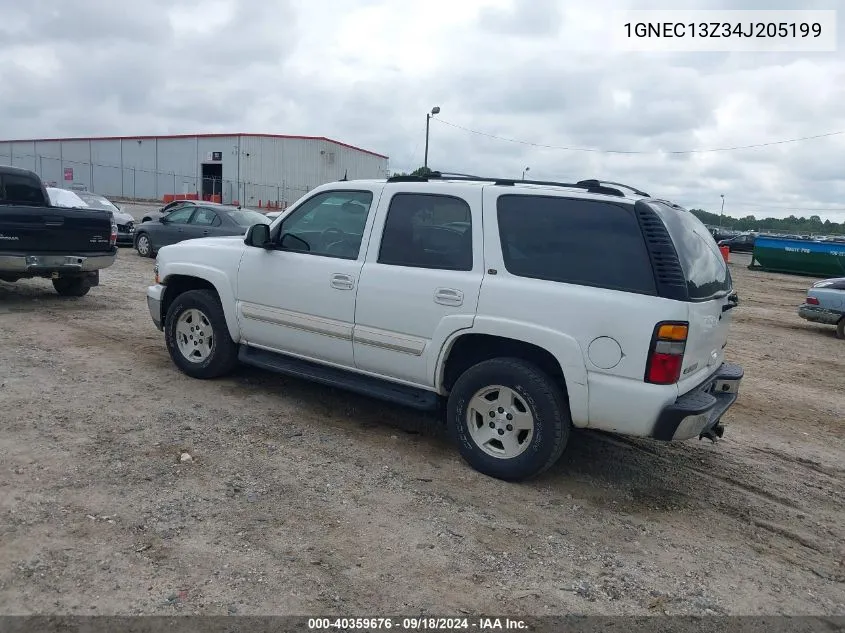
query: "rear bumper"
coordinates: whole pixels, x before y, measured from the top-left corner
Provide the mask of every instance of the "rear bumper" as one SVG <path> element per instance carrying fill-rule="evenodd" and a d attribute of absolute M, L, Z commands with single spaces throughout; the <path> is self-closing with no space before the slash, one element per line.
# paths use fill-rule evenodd
<path fill-rule="evenodd" d="M 798 307 L 798 313 L 800 317 L 811 322 L 832 325 L 836 325 L 845 313 L 840 312 L 823 308 L 819 306 L 811 305 L 805 303 Z"/>
<path fill-rule="evenodd" d="M 697 388 L 681 396 L 673 403 L 662 410 L 654 427 L 652 435 L 655 439 L 666 441 L 677 440 L 685 440 L 698 437 L 704 432 L 716 426 L 724 414 L 736 401 L 740 383 L 744 375 L 743 369 L 739 365 L 724 363 L 715 373 Z"/>
<path fill-rule="evenodd" d="M 90 255 L 86 254 L 34 254 L 20 253 L 0 254 L 0 272 L 19 274 L 23 276 L 37 276 L 48 275 L 52 273 L 69 274 L 98 271 L 111 266 L 114 262 L 116 257 L 116 247 L 111 253 Z"/>
<path fill-rule="evenodd" d="M 161 308 L 165 287 L 160 284 L 147 287 L 147 299 L 148 309 L 155 325 L 160 331 L 163 330 Z"/>

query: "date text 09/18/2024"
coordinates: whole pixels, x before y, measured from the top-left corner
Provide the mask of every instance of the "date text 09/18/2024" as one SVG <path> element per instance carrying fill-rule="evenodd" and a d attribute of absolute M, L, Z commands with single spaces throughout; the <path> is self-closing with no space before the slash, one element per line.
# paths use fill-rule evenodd
<path fill-rule="evenodd" d="M 467 617 L 449 618 L 427 617 L 405 617 L 401 618 L 379 617 L 356 617 L 352 618 L 309 618 L 308 623 L 308 631 L 361 631 L 390 630 L 395 629 L 399 631 L 439 631 L 464 630 L 481 632 L 507 630 L 528 630 L 528 625 L 524 620 L 498 617 L 481 617 L 471 618 Z"/>

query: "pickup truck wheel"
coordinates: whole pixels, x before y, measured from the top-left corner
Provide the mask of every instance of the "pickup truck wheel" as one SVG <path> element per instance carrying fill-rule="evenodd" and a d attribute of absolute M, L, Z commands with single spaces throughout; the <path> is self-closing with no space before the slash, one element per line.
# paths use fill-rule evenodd
<path fill-rule="evenodd" d="M 553 380 L 535 365 L 516 358 L 499 358 L 480 363 L 470 368 L 458 378 L 449 396 L 447 407 L 447 421 L 450 432 L 456 440 L 463 458 L 475 469 L 489 476 L 509 481 L 520 481 L 542 473 L 559 459 L 568 441 L 571 427 L 571 418 L 563 392 Z"/>
<path fill-rule="evenodd" d="M 143 257 L 153 257 L 153 251 L 151 241 L 146 233 L 141 233 L 136 240 L 136 249 L 139 255 Z"/>
<path fill-rule="evenodd" d="M 836 337 L 839 339 L 845 339 L 845 317 L 842 317 L 839 321 L 837 325 L 836 332 Z"/>
<path fill-rule="evenodd" d="M 221 304 L 216 296 L 209 290 L 190 290 L 176 297 L 168 309 L 165 321 L 165 339 L 170 356 L 179 369 L 191 377 L 204 379 L 217 377 L 230 373 L 237 364 L 237 346 L 230 336 Z"/>
<path fill-rule="evenodd" d="M 91 286 L 88 280 L 84 277 L 62 277 L 52 280 L 53 285 L 58 294 L 65 297 L 81 297 L 86 295 L 90 291 Z"/>

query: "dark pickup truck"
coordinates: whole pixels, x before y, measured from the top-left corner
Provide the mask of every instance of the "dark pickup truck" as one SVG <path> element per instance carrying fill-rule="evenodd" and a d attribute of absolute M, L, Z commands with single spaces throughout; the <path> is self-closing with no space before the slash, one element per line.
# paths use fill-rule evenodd
<path fill-rule="evenodd" d="M 99 271 L 113 265 L 117 252 L 117 226 L 111 212 L 86 208 L 54 207 L 40 178 L 33 171 L 0 165 L 0 280 L 12 282 L 25 278 L 40 277 L 51 279 L 55 289 L 62 296 L 82 297 L 99 282 Z"/>

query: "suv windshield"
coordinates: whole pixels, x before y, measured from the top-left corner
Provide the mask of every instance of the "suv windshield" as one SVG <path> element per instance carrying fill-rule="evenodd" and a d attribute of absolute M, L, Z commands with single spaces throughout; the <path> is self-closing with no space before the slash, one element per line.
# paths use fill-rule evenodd
<path fill-rule="evenodd" d="M 110 211 L 114 212 L 119 211 L 116 206 L 104 197 L 86 192 L 76 191 L 76 195 L 84 201 L 88 206 L 92 208 Z"/>
<path fill-rule="evenodd" d="M 673 208 L 661 202 L 649 203 L 663 221 L 675 246 L 687 283 L 689 296 L 692 301 L 704 301 L 724 296 L 732 292 L 732 281 L 729 269 L 714 239 L 702 222 L 686 209 Z"/>
<path fill-rule="evenodd" d="M 261 223 L 270 224 L 270 219 L 266 218 L 263 214 L 249 210 L 234 210 L 228 211 L 228 215 L 240 226 L 245 227 L 251 227 L 252 225 Z"/>

